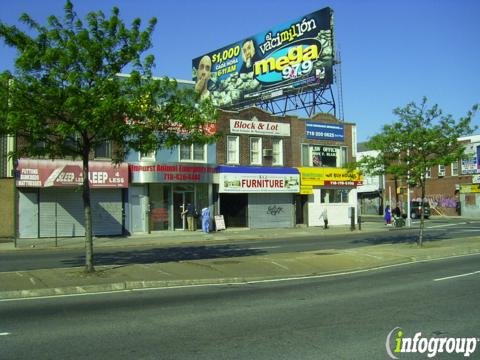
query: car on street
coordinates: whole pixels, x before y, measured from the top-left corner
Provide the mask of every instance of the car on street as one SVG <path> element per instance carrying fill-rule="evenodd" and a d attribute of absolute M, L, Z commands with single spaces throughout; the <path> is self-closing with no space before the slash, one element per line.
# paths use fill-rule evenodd
<path fill-rule="evenodd" d="M 420 218 L 422 213 L 422 205 L 421 201 L 412 201 L 410 204 L 410 215 L 412 219 Z M 431 214 L 431 210 L 430 205 L 428 201 L 424 201 L 424 218 L 428 219 L 429 218 Z"/>

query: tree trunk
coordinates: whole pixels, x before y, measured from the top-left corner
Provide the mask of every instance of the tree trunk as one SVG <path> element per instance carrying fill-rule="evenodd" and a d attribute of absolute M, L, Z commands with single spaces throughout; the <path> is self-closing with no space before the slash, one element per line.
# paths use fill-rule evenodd
<path fill-rule="evenodd" d="M 90 190 L 88 172 L 89 158 L 88 160 L 88 154 L 83 156 L 83 178 L 82 193 L 84 209 L 85 240 L 85 246 L 86 250 L 85 259 L 85 272 L 90 273 L 95 271 L 93 263 L 93 248 L 92 225 L 92 215 L 91 211 Z"/>

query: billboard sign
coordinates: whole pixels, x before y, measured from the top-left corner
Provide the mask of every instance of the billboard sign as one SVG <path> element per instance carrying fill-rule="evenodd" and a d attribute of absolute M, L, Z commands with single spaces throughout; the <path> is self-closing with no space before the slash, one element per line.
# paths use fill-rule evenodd
<path fill-rule="evenodd" d="M 284 95 L 299 93 L 307 89 L 316 88 L 333 83 L 333 72 L 332 68 L 334 55 L 333 42 L 333 10 L 327 7 L 294 20 L 271 28 L 265 31 L 193 59 L 192 64 L 193 72 L 192 76 L 195 83 L 195 89 L 204 97 L 210 97 L 215 105 L 220 107 L 229 108 L 251 104 L 259 101 L 273 99 Z"/>
<path fill-rule="evenodd" d="M 339 141 L 344 142 L 344 127 L 342 124 L 320 123 L 306 121 L 306 138 L 309 139 L 322 140 Z"/>
<path fill-rule="evenodd" d="M 82 162 L 78 161 L 59 160 L 51 161 L 52 160 L 19 159 L 16 171 L 16 187 L 23 187 L 41 188 L 54 187 L 75 187 L 83 184 L 83 173 Z M 128 188 L 128 167 L 126 163 L 115 165 L 109 162 L 91 161 L 89 165 L 88 177 L 91 188 Z"/>

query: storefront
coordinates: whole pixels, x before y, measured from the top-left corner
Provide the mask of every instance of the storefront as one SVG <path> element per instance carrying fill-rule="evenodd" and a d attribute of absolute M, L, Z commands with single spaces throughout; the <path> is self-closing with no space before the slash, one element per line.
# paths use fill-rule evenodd
<path fill-rule="evenodd" d="M 480 175 L 472 175 L 472 180 L 476 183 L 468 184 L 464 184 L 460 185 L 460 194 L 461 214 L 462 216 L 476 218 L 480 217 Z"/>
<path fill-rule="evenodd" d="M 227 227 L 238 226 L 245 226 L 251 228 L 290 228 L 295 226 L 295 212 L 294 195 L 299 192 L 299 175 L 297 170 L 292 168 L 255 167 L 239 166 L 217 166 L 218 175 L 215 182 L 218 183 L 218 213 L 223 215 Z"/>
<path fill-rule="evenodd" d="M 131 182 L 128 192 L 128 205 L 126 209 L 126 223 L 127 231 L 131 233 L 147 233 L 152 231 L 169 230 L 182 230 L 186 228 L 185 218 L 181 214 L 188 203 L 192 203 L 200 211 L 203 207 L 212 205 L 212 180 L 215 169 L 213 165 L 202 164 L 170 163 L 140 163 L 129 165 Z"/>
<path fill-rule="evenodd" d="M 18 189 L 18 233 L 20 238 L 63 237 L 85 236 L 84 221 L 84 213 L 81 187 L 82 181 L 82 165 L 80 161 L 19 159 L 16 174 L 16 185 Z M 126 164 L 114 165 L 108 162 L 91 161 L 89 165 L 89 176 L 91 192 L 92 224 L 93 235 L 122 235 L 124 231 L 124 209 L 123 192 L 128 186 L 128 168 Z"/>
<path fill-rule="evenodd" d="M 305 209 L 308 226 L 324 226 L 324 217 L 327 217 L 329 225 L 345 225 L 351 223 L 351 208 L 355 208 L 355 215 L 357 212 L 357 194 L 356 187 L 362 184 L 362 179 L 358 172 L 349 173 L 346 169 L 340 168 L 306 167 L 298 168 L 300 175 L 300 181 L 301 187 L 300 192 L 302 196 L 306 197 L 306 209 Z"/>

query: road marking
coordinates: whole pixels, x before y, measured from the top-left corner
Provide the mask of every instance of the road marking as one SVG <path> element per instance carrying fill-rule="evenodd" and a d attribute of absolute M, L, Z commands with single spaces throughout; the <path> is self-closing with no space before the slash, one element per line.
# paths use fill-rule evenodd
<path fill-rule="evenodd" d="M 262 247 L 254 247 L 248 248 L 247 246 L 247 249 L 254 250 L 272 249 L 276 248 L 280 248 L 282 246 L 266 246 Z"/>
<path fill-rule="evenodd" d="M 8 332 L 2 332 L 1 334 L 0 332 L 0 336 L 7 336 L 11 334 Z"/>
<path fill-rule="evenodd" d="M 250 280 L 238 278 L 238 281 L 231 281 L 216 283 L 215 282 L 198 284 L 176 285 L 165 287 L 139 288 L 120 290 L 114 290 L 99 292 L 73 294 L 51 295 L 22 298 L 0 299 L 0 302 L 26 301 L 31 300 L 41 300 L 58 298 L 101 295 L 137 292 L 145 291 L 168 290 L 193 288 L 208 287 L 237 286 L 243 286 L 262 283 L 272 283 L 292 281 L 306 280 L 326 278 L 341 276 L 351 275 L 370 272 L 392 268 L 411 265 L 419 263 L 426 263 L 464 257 L 479 256 L 480 253 L 473 253 L 471 254 L 448 256 L 439 258 L 418 260 L 395 264 L 387 265 L 364 269 L 327 274 L 315 275 L 311 275 L 272 279 L 258 280 Z"/>
<path fill-rule="evenodd" d="M 431 229 L 434 228 L 449 227 L 461 225 L 465 225 L 468 223 L 464 222 L 460 222 L 462 223 L 448 224 L 444 224 L 428 226 L 427 228 Z"/>
<path fill-rule="evenodd" d="M 434 279 L 434 281 L 440 281 L 452 279 L 457 278 L 464 277 L 477 274 L 480 274 L 480 271 L 474 271 L 476 272 L 467 273 L 456 275 L 440 278 Z"/>
<path fill-rule="evenodd" d="M 278 263 L 274 261 L 271 261 L 271 263 L 277 266 L 286 270 L 289 270 L 289 268 Z"/>

